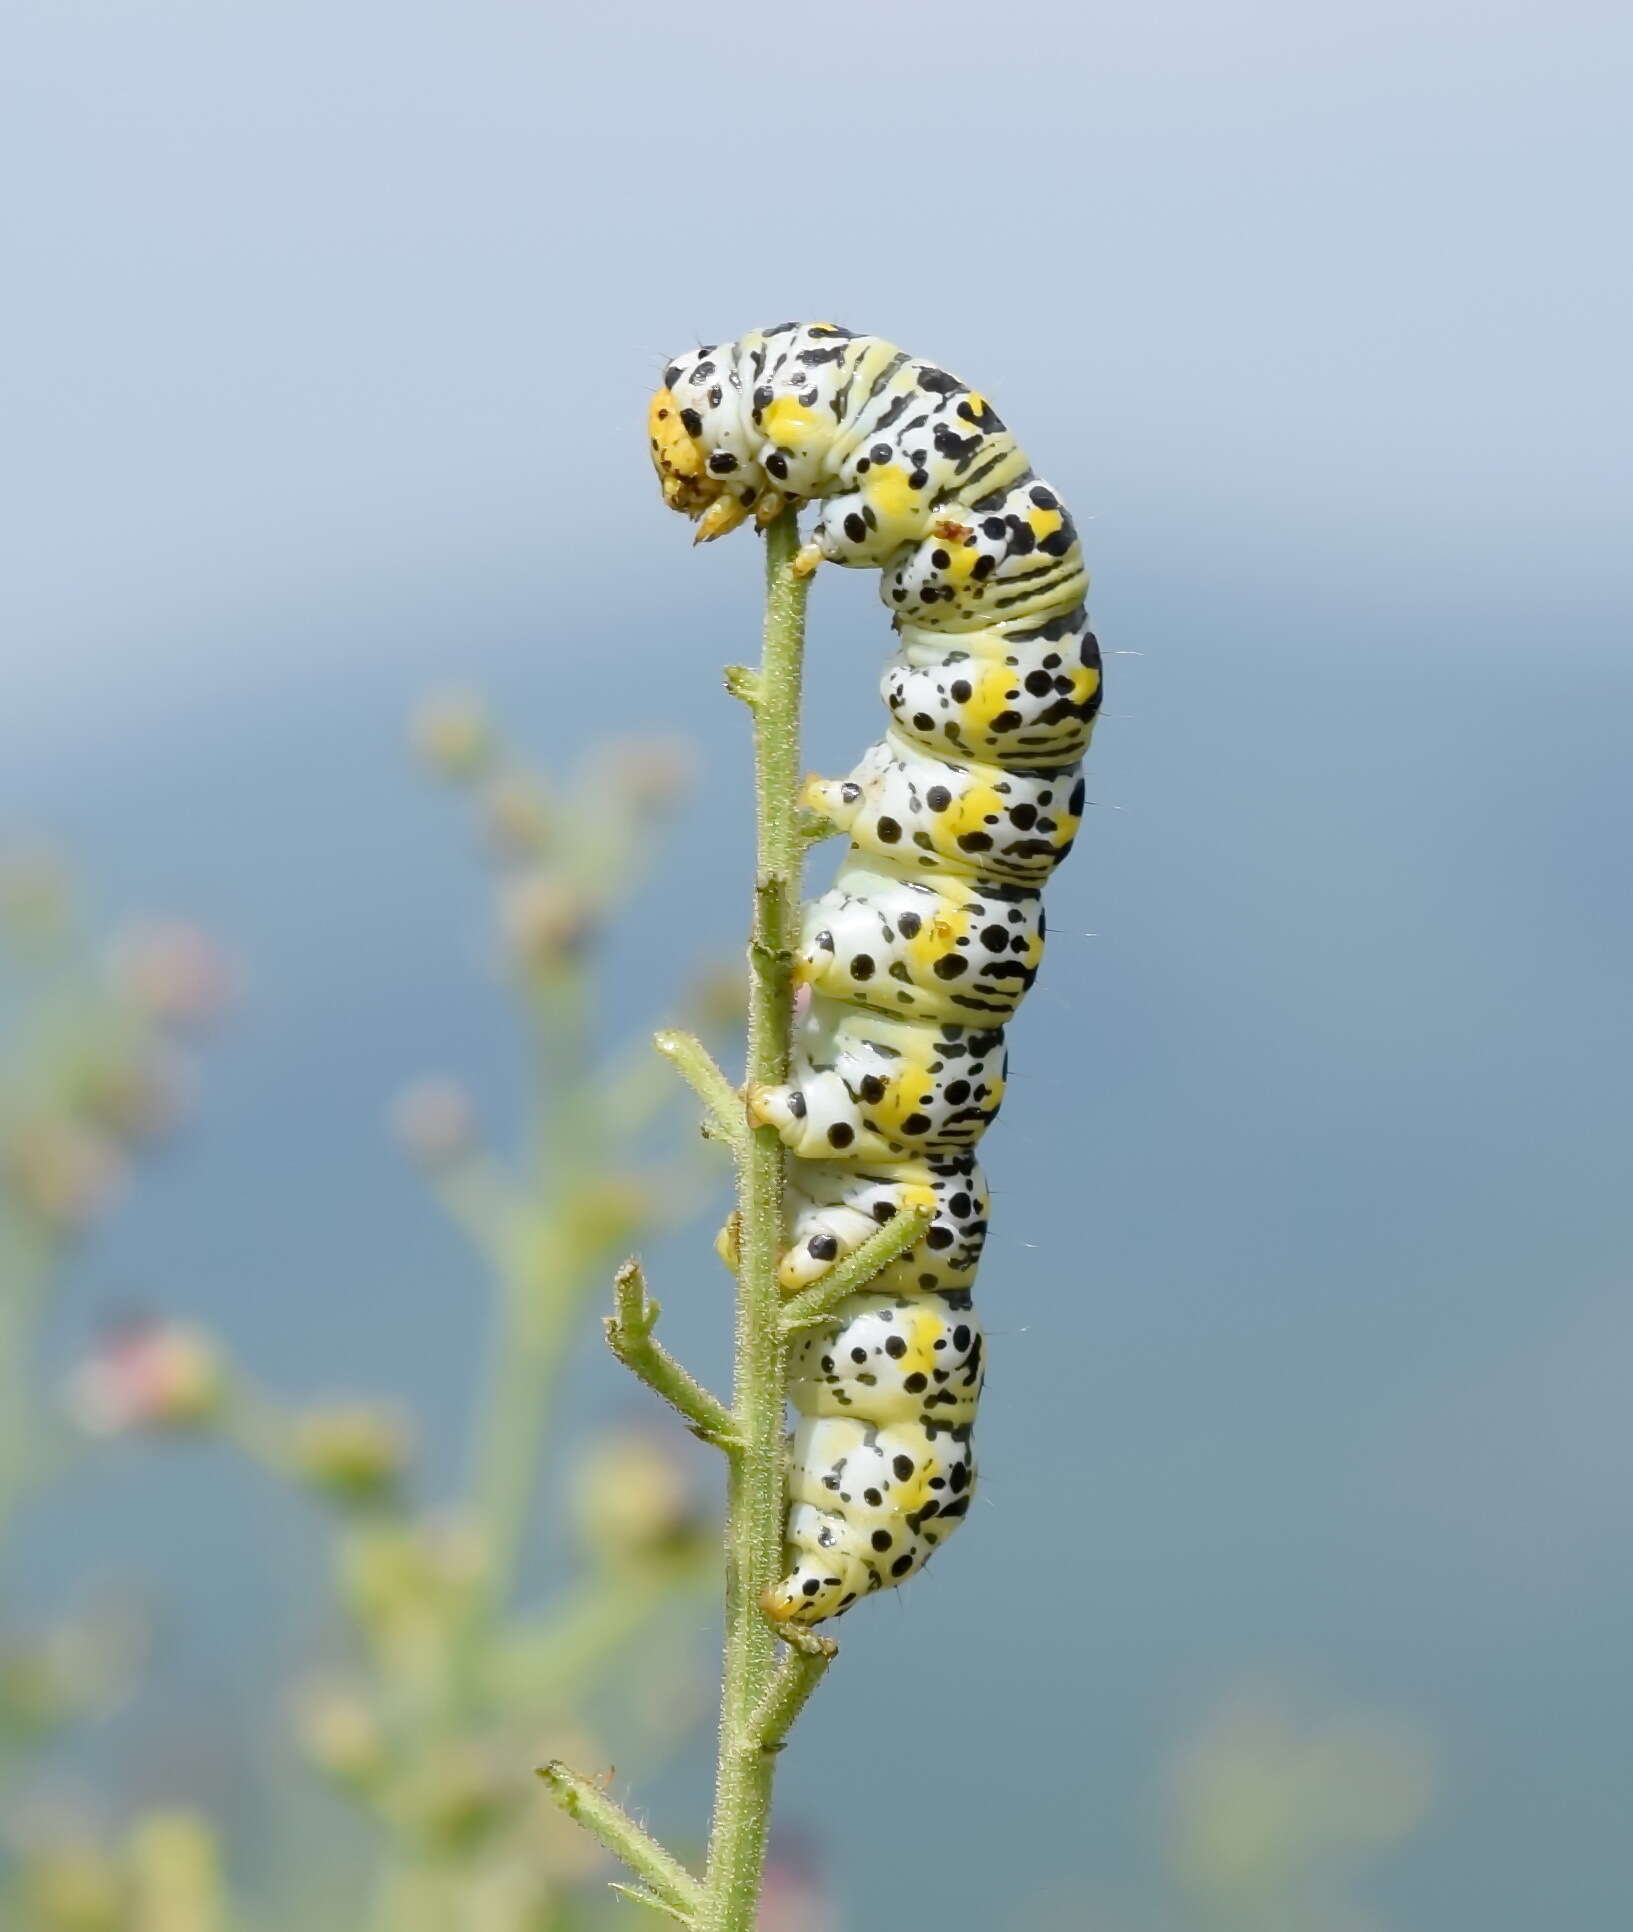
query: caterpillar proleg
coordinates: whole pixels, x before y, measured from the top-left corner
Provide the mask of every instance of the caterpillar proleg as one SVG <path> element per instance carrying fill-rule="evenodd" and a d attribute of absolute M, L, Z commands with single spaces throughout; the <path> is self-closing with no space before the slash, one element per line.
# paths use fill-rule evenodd
<path fill-rule="evenodd" d="M 698 520 L 700 541 L 811 500 L 822 506 L 799 560 L 877 569 L 898 641 L 881 683 L 890 724 L 845 780 L 810 782 L 804 800 L 851 839 L 833 886 L 806 908 L 796 972 L 809 991 L 796 1025 L 790 1082 L 748 1092 L 752 1115 L 775 1127 L 792 1153 L 784 1287 L 808 1286 L 901 1210 L 930 1213 L 925 1238 L 792 1349 L 789 1395 L 798 1418 L 790 1441 L 789 1573 L 764 1600 L 775 1620 L 815 1625 L 913 1574 L 967 1513 L 976 1481 L 972 1435 L 985 1353 L 970 1294 L 987 1228 L 987 1193 L 973 1150 L 1000 1107 L 1005 1077 L 1004 1027 L 1035 978 L 1045 939 L 1041 887 L 1072 845 L 1085 801 L 1080 766 L 1101 700 L 1101 662 L 1084 607 L 1088 581 L 1073 524 L 1058 494 L 1038 477 L 988 401 L 949 374 L 880 340 L 827 324 L 784 324 L 676 358 L 649 408 L 651 447 L 666 502 Z"/>

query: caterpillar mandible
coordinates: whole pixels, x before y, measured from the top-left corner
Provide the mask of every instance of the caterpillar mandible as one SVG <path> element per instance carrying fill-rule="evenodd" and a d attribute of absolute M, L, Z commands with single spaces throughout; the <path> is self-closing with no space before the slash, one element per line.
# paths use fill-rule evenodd
<path fill-rule="evenodd" d="M 1004 1027 L 1035 978 L 1045 938 L 1041 887 L 1072 845 L 1085 802 L 1080 766 L 1101 701 L 1101 657 L 1084 609 L 1088 578 L 1071 518 L 985 399 L 953 376 L 878 339 L 825 323 L 783 324 L 672 361 L 649 408 L 650 445 L 666 503 L 698 520 L 700 542 L 811 500 L 822 508 L 795 567 L 808 572 L 821 560 L 877 570 L 899 643 L 881 682 L 890 725 L 846 780 L 809 782 L 803 800 L 851 838 L 833 886 L 806 908 L 795 974 L 810 992 L 796 1024 L 790 1082 L 748 1091 L 751 1116 L 774 1126 L 793 1155 L 782 1284 L 791 1291 L 811 1283 L 902 1209 L 932 1214 L 924 1239 L 792 1350 L 788 1574 L 763 1600 L 776 1621 L 815 1625 L 913 1574 L 967 1513 L 977 1478 L 972 1443 L 985 1351 L 970 1292 L 987 1230 L 988 1196 L 973 1149 L 999 1109 L 1005 1078 Z"/>

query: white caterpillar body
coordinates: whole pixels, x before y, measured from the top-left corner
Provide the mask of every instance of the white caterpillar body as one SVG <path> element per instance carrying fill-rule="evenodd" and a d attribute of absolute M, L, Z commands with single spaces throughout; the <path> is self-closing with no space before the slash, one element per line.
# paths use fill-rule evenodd
<path fill-rule="evenodd" d="M 811 991 L 795 1030 L 790 1082 L 749 1093 L 755 1117 L 774 1125 L 791 1151 L 789 1244 L 779 1276 L 790 1291 L 811 1283 L 902 1209 L 931 1211 L 926 1237 L 792 1350 L 789 1574 L 765 1599 L 773 1618 L 815 1624 L 914 1573 L 966 1513 L 976 1483 L 972 1436 L 983 1371 L 983 1340 L 969 1297 L 987 1227 L 987 1192 L 972 1150 L 998 1111 L 1005 1085 L 1004 1027 L 1036 976 L 1044 940 L 1041 886 L 1070 848 L 1084 806 L 1080 765 L 1101 699 L 1100 656 L 1083 607 L 1088 581 L 1070 517 L 984 399 L 951 376 L 878 340 L 823 324 L 787 324 L 676 359 L 650 409 L 653 454 L 668 503 L 698 518 L 704 539 L 809 499 L 822 505 L 803 558 L 878 569 L 899 642 L 881 684 L 891 723 L 846 780 L 811 782 L 805 799 L 852 841 L 832 887 L 806 909 L 797 973 Z"/>

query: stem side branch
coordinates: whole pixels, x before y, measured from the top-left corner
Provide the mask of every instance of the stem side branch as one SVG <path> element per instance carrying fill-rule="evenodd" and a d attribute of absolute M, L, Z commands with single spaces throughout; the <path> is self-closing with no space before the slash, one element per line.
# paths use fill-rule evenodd
<path fill-rule="evenodd" d="M 790 1333 L 821 1323 L 843 1299 L 863 1288 L 887 1266 L 922 1240 L 933 1217 L 923 1210 L 901 1210 L 812 1285 L 788 1298 L 783 1305 L 783 1327 Z"/>
<path fill-rule="evenodd" d="M 538 1774 L 556 1803 L 644 1880 L 661 1901 L 690 1919 L 696 1913 L 702 1895 L 698 1880 L 655 1840 L 600 1787 L 556 1760 L 541 1768 Z"/>
<path fill-rule="evenodd" d="M 740 1151 L 747 1131 L 743 1099 L 696 1036 L 680 1030 L 666 1029 L 653 1036 L 657 1051 L 677 1069 L 703 1103 L 707 1118 L 705 1131 Z"/>
<path fill-rule="evenodd" d="M 615 1312 L 604 1321 L 608 1344 L 617 1358 L 682 1415 L 698 1435 L 734 1453 L 740 1446 L 732 1412 L 702 1385 L 656 1341 L 653 1332 L 661 1310 L 660 1305 L 648 1295 L 641 1263 L 633 1259 L 623 1264 L 615 1275 Z"/>

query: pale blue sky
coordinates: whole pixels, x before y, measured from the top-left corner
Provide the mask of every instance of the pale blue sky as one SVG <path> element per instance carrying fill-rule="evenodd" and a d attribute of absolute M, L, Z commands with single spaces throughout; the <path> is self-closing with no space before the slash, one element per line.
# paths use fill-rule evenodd
<path fill-rule="evenodd" d="M 9 539 L 0 648 L 25 660 L 19 703 L 142 682 L 161 706 L 249 674 L 230 636 L 242 597 L 478 559 L 555 531 L 584 559 L 622 549 L 659 520 L 626 471 L 630 411 L 653 366 L 678 344 L 788 314 L 830 313 L 976 371 L 1117 540 L 1315 575 L 1414 571 L 1449 598 L 1501 571 L 1517 585 L 1603 593 L 1628 492 L 1625 249 L 1619 244 L 1629 43 L 1606 9 L 1576 5 L 1171 6 L 881 6 L 862 19 L 636 5 L 577 10 L 515 5 L 100 4 L 13 0 L 0 27 L 6 302 L 0 478 Z"/>

